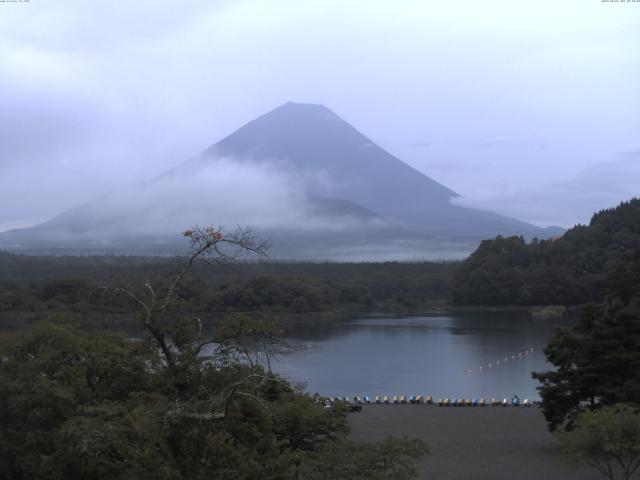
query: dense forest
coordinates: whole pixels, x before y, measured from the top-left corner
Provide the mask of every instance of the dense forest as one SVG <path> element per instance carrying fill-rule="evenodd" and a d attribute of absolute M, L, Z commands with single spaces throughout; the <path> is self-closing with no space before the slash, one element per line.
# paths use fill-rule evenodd
<path fill-rule="evenodd" d="M 282 263 L 257 261 L 216 265 L 195 264 L 190 276 L 179 286 L 179 296 L 187 308 L 207 321 L 231 313 L 252 313 L 281 320 L 289 324 L 312 323 L 325 319 L 338 319 L 371 311 L 414 311 L 441 308 L 448 302 L 449 280 L 456 263 L 445 262 L 405 263 Z M 108 293 L 103 287 L 138 285 L 146 279 L 153 281 L 165 278 L 174 270 L 181 259 L 162 257 L 94 256 L 82 257 L 56 256 L 32 256 L 0 253 L 0 318 L 6 329 L 27 325 L 34 320 L 63 313 L 74 316 L 85 325 L 120 327 L 127 324 L 130 305 Z"/>
<path fill-rule="evenodd" d="M 545 240 L 537 240 L 527 243 L 520 237 L 497 238 L 483 241 L 477 250 L 457 268 L 453 274 L 451 289 L 452 303 L 464 305 L 579 305 L 591 302 L 599 302 L 614 293 L 626 302 L 640 288 L 640 199 L 633 199 L 614 208 L 601 211 L 595 214 L 588 225 L 579 225 L 569 230 L 560 238 Z"/>

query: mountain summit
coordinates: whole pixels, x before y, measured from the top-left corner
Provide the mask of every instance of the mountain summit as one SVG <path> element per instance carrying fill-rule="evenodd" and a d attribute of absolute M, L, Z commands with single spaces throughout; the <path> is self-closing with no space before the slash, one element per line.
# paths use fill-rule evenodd
<path fill-rule="evenodd" d="M 150 242 L 159 250 L 173 248 L 178 233 L 193 224 L 223 223 L 253 226 L 260 235 L 272 238 L 272 255 L 285 258 L 358 259 L 444 258 L 463 255 L 473 250 L 482 239 L 498 235 L 551 236 L 550 232 L 508 217 L 455 205 L 450 202 L 457 194 L 388 153 L 325 106 L 313 104 L 287 103 L 253 120 L 192 159 L 150 181 L 97 198 L 35 227 L 0 234 L 0 245 L 12 247 L 62 247 L 131 250 L 132 246 L 146 248 Z"/>
<path fill-rule="evenodd" d="M 432 200 L 448 201 L 456 193 L 441 185 L 389 154 L 325 106 L 316 104 L 299 104 L 289 102 L 247 124 L 206 151 L 205 155 L 229 155 L 243 158 L 287 159 L 299 169 L 310 172 L 325 171 L 342 176 L 347 174 L 362 180 L 373 191 L 380 192 L 380 179 L 389 174 L 397 181 L 405 181 L 404 188 L 427 189 Z"/>

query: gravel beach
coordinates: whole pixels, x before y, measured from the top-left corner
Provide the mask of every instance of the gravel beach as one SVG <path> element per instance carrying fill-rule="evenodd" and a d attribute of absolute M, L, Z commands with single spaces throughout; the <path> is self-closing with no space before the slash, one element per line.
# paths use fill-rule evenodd
<path fill-rule="evenodd" d="M 596 480 L 604 478 L 601 474 L 587 466 L 574 470 L 566 466 L 559 456 L 555 440 L 547 430 L 543 415 L 537 407 L 526 408 L 502 407 L 441 407 L 434 405 L 371 405 L 364 405 L 362 411 L 348 415 L 354 440 L 378 440 L 389 434 L 423 439 L 429 445 L 430 453 L 421 460 L 418 469 L 420 479 L 455 480 L 459 479 L 488 480 L 526 480 L 530 479 L 545 480 Z"/>

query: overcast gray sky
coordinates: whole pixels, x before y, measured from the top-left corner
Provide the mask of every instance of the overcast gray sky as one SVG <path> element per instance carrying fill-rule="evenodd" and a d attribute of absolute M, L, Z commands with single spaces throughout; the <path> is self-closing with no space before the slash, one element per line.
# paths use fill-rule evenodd
<path fill-rule="evenodd" d="M 148 179 L 198 153 L 251 119 L 287 101 L 323 103 L 396 156 L 461 194 L 463 204 L 490 209 L 541 225 L 569 225 L 587 221 L 591 213 L 640 193 L 640 3 L 612 3 L 599 0 L 460 0 L 454 1 L 296 0 L 173 1 L 153 0 L 89 2 L 85 0 L 32 0 L 26 3 L 0 3 L 0 230 L 37 223 L 93 197 L 135 181 Z"/>

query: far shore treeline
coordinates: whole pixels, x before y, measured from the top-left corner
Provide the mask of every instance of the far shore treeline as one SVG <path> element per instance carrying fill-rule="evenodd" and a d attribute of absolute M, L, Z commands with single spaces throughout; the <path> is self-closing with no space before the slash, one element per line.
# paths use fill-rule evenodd
<path fill-rule="evenodd" d="M 410 312 L 443 309 L 448 302 L 451 273 L 458 264 L 450 262 L 400 263 L 292 263 L 248 262 L 216 266 L 198 264 L 180 286 L 179 294 L 185 308 L 198 315 L 206 322 L 224 314 L 242 312 L 274 318 L 289 325 L 302 323 L 308 326 L 320 322 L 338 320 L 373 311 Z M 177 259 L 161 257 L 94 256 L 84 257 L 32 256 L 0 253 L 0 317 L 6 328 L 19 328 L 44 317 L 62 313 L 76 317 L 80 323 L 101 328 L 120 328 L 131 323 L 129 319 L 130 306 L 100 287 L 134 284 L 145 278 L 155 280 L 168 277 L 176 268 Z"/>

